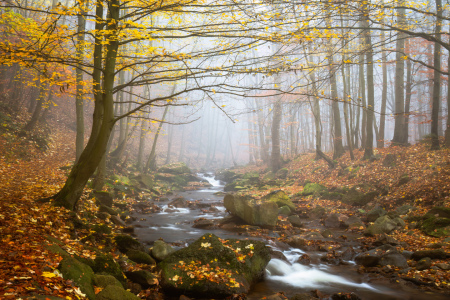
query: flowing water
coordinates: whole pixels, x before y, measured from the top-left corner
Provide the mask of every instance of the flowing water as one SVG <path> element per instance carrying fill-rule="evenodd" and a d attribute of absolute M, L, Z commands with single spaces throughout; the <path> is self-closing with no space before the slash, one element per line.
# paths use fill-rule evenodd
<path fill-rule="evenodd" d="M 307 266 L 295 262 L 305 252 L 301 250 L 292 248 L 286 249 L 280 249 L 273 243 L 268 243 L 272 248 L 283 253 L 289 262 L 278 259 L 272 259 L 267 266 L 265 279 L 254 286 L 248 295 L 248 299 L 255 300 L 283 291 L 288 297 L 298 293 L 303 293 L 318 289 L 323 293 L 330 294 L 338 292 L 354 292 L 363 299 L 386 300 L 395 299 L 428 300 L 450 299 L 450 295 L 446 295 L 422 292 L 409 285 L 400 285 L 380 276 L 379 280 L 357 273 L 357 266 L 351 261 L 339 266 L 319 263 L 319 259 L 313 260 L 317 262 Z M 182 247 L 187 245 L 206 233 L 212 233 L 222 238 L 247 238 L 241 233 L 218 229 L 210 229 L 206 230 L 193 228 L 192 224 L 197 218 L 216 219 L 223 218 L 227 214 L 223 205 L 223 196 L 215 195 L 216 192 L 222 191 L 223 185 L 211 175 L 203 174 L 201 177 L 209 181 L 213 187 L 200 190 L 183 192 L 172 196 L 170 198 L 182 197 L 188 200 L 211 205 L 217 208 L 216 212 L 209 212 L 199 209 L 180 208 L 174 209 L 168 207 L 169 201 L 155 203 L 162 208 L 160 213 L 144 214 L 135 213 L 135 234 L 139 240 L 150 245 L 157 239 L 162 238 L 169 243 L 173 243 Z M 312 258 L 318 258 L 325 253 L 309 252 L 308 255 Z"/>

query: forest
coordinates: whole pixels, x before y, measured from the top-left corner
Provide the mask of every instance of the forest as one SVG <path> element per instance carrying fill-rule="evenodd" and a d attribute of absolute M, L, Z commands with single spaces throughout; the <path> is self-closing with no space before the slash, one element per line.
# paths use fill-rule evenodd
<path fill-rule="evenodd" d="M 450 295 L 450 72 L 450 3 L 443 1 L 371 0 L 345 1 L 127 0 L 0 0 L 0 235 L 4 246 L 0 251 L 0 299 L 219 299 L 448 299 Z"/>

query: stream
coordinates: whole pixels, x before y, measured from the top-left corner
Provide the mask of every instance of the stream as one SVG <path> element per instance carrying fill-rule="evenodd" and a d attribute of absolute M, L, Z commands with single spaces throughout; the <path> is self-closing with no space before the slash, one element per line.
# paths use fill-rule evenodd
<path fill-rule="evenodd" d="M 171 196 L 165 201 L 150 201 L 157 205 L 161 208 L 161 212 L 148 214 L 138 213 L 132 215 L 137 218 L 134 224 L 136 237 L 145 244 L 152 245 L 155 240 L 162 238 L 165 242 L 172 243 L 182 248 L 206 233 L 213 233 L 221 238 L 254 239 L 264 240 L 273 250 L 281 251 L 289 262 L 273 258 L 266 268 L 266 275 L 263 281 L 254 285 L 247 298 L 251 300 L 261 299 L 281 291 L 287 296 L 290 297 L 297 293 L 305 293 L 316 290 L 329 295 L 338 292 L 354 292 L 362 299 L 377 300 L 384 299 L 388 300 L 393 299 L 430 300 L 450 299 L 448 295 L 424 292 L 411 285 L 401 285 L 390 279 L 380 276 L 376 277 L 358 273 L 356 264 L 352 261 L 347 261 L 345 265 L 334 265 L 321 262 L 320 257 L 327 254 L 323 252 L 305 252 L 299 249 L 288 247 L 281 247 L 276 243 L 256 237 L 246 236 L 244 232 L 238 232 L 221 229 L 200 229 L 191 227 L 197 218 L 214 219 L 221 219 L 227 215 L 223 202 L 223 196 L 214 194 L 223 190 L 223 185 L 211 175 L 199 173 L 199 177 L 206 179 L 212 186 L 201 190 L 181 192 Z M 175 198 L 180 198 L 215 207 L 213 212 L 200 209 L 179 208 L 173 209 L 169 208 L 167 204 Z M 307 266 L 295 262 L 303 253 L 311 257 L 311 264 Z M 305 222 L 305 228 L 321 226 L 316 219 Z M 347 244 L 358 247 L 356 242 L 350 238 Z M 342 233 L 348 234 L 342 229 Z"/>

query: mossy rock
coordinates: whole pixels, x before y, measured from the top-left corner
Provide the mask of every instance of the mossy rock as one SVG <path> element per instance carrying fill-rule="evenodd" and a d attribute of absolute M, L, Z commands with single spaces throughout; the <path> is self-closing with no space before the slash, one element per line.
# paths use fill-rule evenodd
<path fill-rule="evenodd" d="M 167 256 L 175 251 L 172 246 L 161 240 L 156 240 L 153 245 L 152 252 L 151 252 L 153 257 L 160 261 L 166 258 Z"/>
<path fill-rule="evenodd" d="M 112 285 L 109 285 L 104 289 L 97 294 L 96 296 L 96 300 L 139 300 L 140 298 L 128 291 L 127 291 L 120 287 Z"/>
<path fill-rule="evenodd" d="M 363 206 L 370 202 L 374 200 L 377 195 L 378 197 L 378 192 L 374 191 L 373 191 L 366 193 L 359 191 L 356 187 L 352 187 L 347 194 L 343 195 L 342 200 L 342 202 L 353 206 Z"/>
<path fill-rule="evenodd" d="M 94 191 L 94 193 L 93 193 L 95 198 L 98 202 L 99 203 L 109 207 L 112 207 L 113 202 L 113 198 L 110 194 L 109 192 L 103 191 Z"/>
<path fill-rule="evenodd" d="M 319 194 L 319 195 L 323 193 L 328 191 L 327 187 L 317 183 L 308 183 L 303 187 L 303 191 L 300 194 L 303 196 L 314 195 Z"/>
<path fill-rule="evenodd" d="M 274 191 L 264 196 L 262 200 L 266 200 L 272 202 L 274 202 L 279 206 L 277 207 L 288 206 L 291 211 L 293 211 L 297 208 L 295 206 L 288 196 L 284 191 L 278 190 L 279 191 Z"/>
<path fill-rule="evenodd" d="M 99 234 L 110 234 L 111 232 L 111 228 L 106 224 L 96 224 L 92 226 L 92 230 Z"/>
<path fill-rule="evenodd" d="M 100 253 L 102 254 L 97 254 L 97 255 L 94 261 L 94 267 L 92 268 L 95 272 L 96 273 L 106 275 L 111 275 L 113 276 L 123 284 L 125 284 L 126 281 L 122 271 L 119 265 L 118 264 L 110 254 L 106 254 Z"/>
<path fill-rule="evenodd" d="M 70 257 L 65 257 L 60 263 L 58 267 L 62 274 L 65 280 L 72 280 L 89 299 L 95 299 L 95 294 L 94 289 L 92 283 L 93 283 L 94 273 L 92 269 L 89 266 L 82 263 L 74 258 Z"/>
<path fill-rule="evenodd" d="M 430 216 L 435 216 L 443 218 L 447 218 L 450 219 L 450 208 L 439 206 L 435 207 L 434 207 L 429 211 L 425 214 L 425 217 Z"/>
<path fill-rule="evenodd" d="M 450 236 L 450 218 L 443 218 L 432 216 L 431 216 L 422 221 L 420 225 L 420 229 L 425 233 L 431 236 L 435 237 L 439 237 Z"/>
<path fill-rule="evenodd" d="M 224 190 L 226 192 L 230 192 L 244 190 L 249 183 L 248 180 L 244 179 L 240 179 L 229 183 L 225 185 Z"/>
<path fill-rule="evenodd" d="M 280 215 L 283 215 L 288 216 L 292 214 L 292 212 L 290 208 L 286 205 L 281 207 L 280 207 L 278 211 L 279 216 Z"/>
<path fill-rule="evenodd" d="M 229 170 L 220 170 L 215 173 L 215 179 L 218 180 L 225 181 L 223 182 L 229 183 L 241 177 L 242 175 L 236 173 L 236 172 Z"/>
<path fill-rule="evenodd" d="M 288 175 L 289 171 L 287 168 L 282 168 L 276 172 L 275 176 L 280 179 L 286 179 Z"/>
<path fill-rule="evenodd" d="M 323 192 L 321 195 L 321 196 L 323 199 L 334 200 L 341 200 L 343 198 L 344 194 L 337 192 Z"/>
<path fill-rule="evenodd" d="M 154 274 L 148 271 L 144 270 L 140 270 L 138 271 L 134 271 L 126 272 L 126 275 L 128 279 L 135 283 L 138 283 L 143 289 L 147 289 L 158 284 L 157 276 Z"/>
<path fill-rule="evenodd" d="M 178 163 L 174 163 L 162 166 L 158 170 L 159 173 L 180 174 L 191 173 L 191 172 L 190 168 L 184 163 L 180 162 Z"/>
<path fill-rule="evenodd" d="M 136 250 L 129 250 L 127 253 L 127 255 L 130 260 L 135 262 L 138 263 L 150 265 L 155 265 L 156 263 L 154 259 L 148 254 L 142 251 Z"/>
<path fill-rule="evenodd" d="M 235 294 L 247 293 L 251 285 L 262 279 L 264 275 L 264 270 L 270 259 L 270 252 L 263 242 L 247 240 L 221 240 L 216 236 L 212 234 L 206 234 L 187 247 L 179 250 L 170 255 L 163 261 L 159 265 L 162 271 L 162 278 L 161 285 L 167 292 L 190 295 L 197 297 L 226 297 Z"/>
<path fill-rule="evenodd" d="M 122 284 L 113 276 L 111 275 L 105 275 L 95 274 L 93 280 L 93 284 L 98 287 L 105 288 L 108 286 L 112 285 L 113 286 L 117 286 L 123 288 Z"/>
<path fill-rule="evenodd" d="M 124 185 L 129 185 L 130 183 L 130 179 L 126 176 L 118 175 L 115 175 L 111 176 L 111 178 L 114 182 L 115 185 L 119 184 Z"/>
<path fill-rule="evenodd" d="M 117 245 L 118 250 L 121 252 L 126 254 L 129 250 L 136 250 L 143 251 L 145 250 L 142 244 L 137 240 L 128 235 L 119 235 L 115 237 L 115 241 Z"/>
<path fill-rule="evenodd" d="M 105 212 L 113 216 L 114 215 L 118 215 L 118 212 L 110 207 L 104 205 L 100 205 L 99 210 L 99 212 Z"/>

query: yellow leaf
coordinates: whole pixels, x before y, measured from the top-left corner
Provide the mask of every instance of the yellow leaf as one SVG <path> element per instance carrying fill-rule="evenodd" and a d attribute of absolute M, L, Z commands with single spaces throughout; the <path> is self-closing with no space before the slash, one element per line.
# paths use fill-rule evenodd
<path fill-rule="evenodd" d="M 52 278 L 57 276 L 55 273 L 51 272 L 44 272 L 43 271 L 42 276 L 48 278 Z"/>

